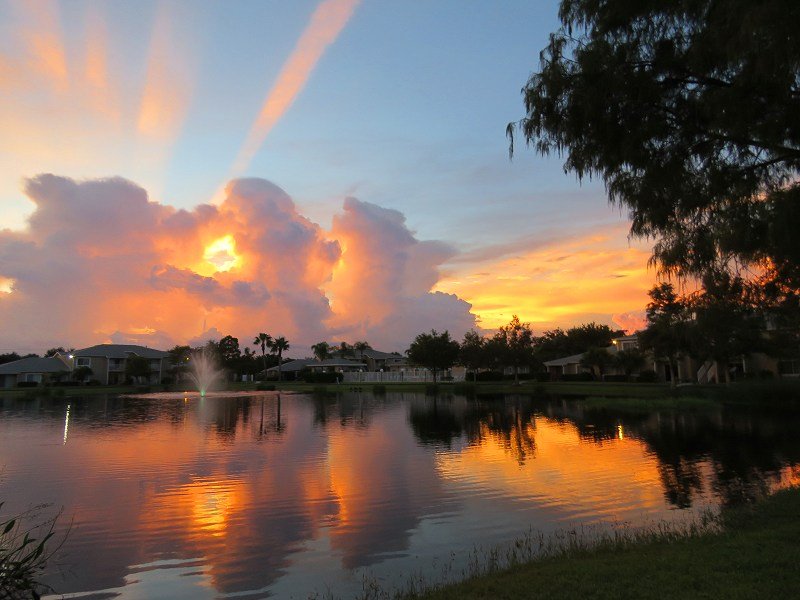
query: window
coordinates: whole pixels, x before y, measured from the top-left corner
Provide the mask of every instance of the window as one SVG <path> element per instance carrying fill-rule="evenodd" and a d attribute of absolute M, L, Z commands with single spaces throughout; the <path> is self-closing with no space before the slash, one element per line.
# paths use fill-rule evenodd
<path fill-rule="evenodd" d="M 87 357 L 77 357 L 75 360 L 75 366 L 78 367 L 86 366 L 89 367 L 91 366 L 91 358 Z"/>

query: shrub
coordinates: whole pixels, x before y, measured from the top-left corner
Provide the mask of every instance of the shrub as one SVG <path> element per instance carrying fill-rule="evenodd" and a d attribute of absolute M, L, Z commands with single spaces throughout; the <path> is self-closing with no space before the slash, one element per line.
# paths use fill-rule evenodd
<path fill-rule="evenodd" d="M 96 379 L 93 379 L 89 381 L 88 380 L 87 385 L 93 386 L 97 386 L 101 385 L 101 382 L 100 381 Z"/>
<path fill-rule="evenodd" d="M 302 374 L 302 379 L 307 383 L 323 383 L 325 384 L 342 382 L 343 377 L 343 373 L 321 373 L 308 371 Z"/>
<path fill-rule="evenodd" d="M 580 382 L 593 381 L 593 375 L 590 373 L 579 373 L 577 374 L 565 374 L 561 376 L 561 380 L 567 382 Z"/>
<path fill-rule="evenodd" d="M 771 370 L 767 369 L 764 369 L 760 370 L 758 375 L 760 379 L 763 379 L 770 380 L 774 378 L 774 374 Z"/>
<path fill-rule="evenodd" d="M 549 372 L 545 371 L 539 371 L 530 375 L 530 378 L 539 383 L 548 382 L 551 380 L 551 376 Z"/>
<path fill-rule="evenodd" d="M 256 386 L 256 391 L 275 391 L 276 387 L 272 384 L 268 384 L 260 383 Z"/>
<path fill-rule="evenodd" d="M 643 383 L 654 383 L 658 381 L 658 377 L 657 373 L 653 370 L 642 370 L 638 375 L 637 381 Z"/>
<path fill-rule="evenodd" d="M 495 382 L 503 380 L 503 373 L 496 371 L 485 371 L 477 373 L 477 381 L 484 382 Z"/>
<path fill-rule="evenodd" d="M 60 387 L 72 387 L 81 385 L 81 382 L 77 381 L 59 381 L 53 383 L 53 386 Z"/>
<path fill-rule="evenodd" d="M 628 382 L 628 376 L 623 374 L 611 374 L 603 376 L 603 381 L 610 382 Z"/>
<path fill-rule="evenodd" d="M 39 386 L 38 382 L 32 381 L 21 381 L 17 383 L 17 387 L 24 388 L 30 388 Z"/>

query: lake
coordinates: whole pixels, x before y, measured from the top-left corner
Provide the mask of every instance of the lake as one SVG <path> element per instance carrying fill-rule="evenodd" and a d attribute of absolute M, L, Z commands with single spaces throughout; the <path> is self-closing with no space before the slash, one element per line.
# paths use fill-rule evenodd
<path fill-rule="evenodd" d="M 638 525 L 688 519 L 704 510 L 744 501 L 800 480 L 800 420 L 793 416 L 723 408 L 677 415 L 668 411 L 629 415 L 587 408 L 578 401 L 511 396 L 473 399 L 396 393 L 375 396 L 357 392 L 323 396 L 264 392 L 246 397 L 171 398 L 103 396 L 27 399 L 0 398 L 0 498 L 4 515 L 16 514 L 38 504 L 50 504 L 37 513 L 40 520 L 60 512 L 59 530 L 70 529 L 43 579 L 56 593 L 89 598 L 263 598 L 354 597 L 367 582 L 388 590 L 418 576 L 433 580 L 456 576 L 478 555 L 534 531 L 548 532 L 577 526 Z"/>

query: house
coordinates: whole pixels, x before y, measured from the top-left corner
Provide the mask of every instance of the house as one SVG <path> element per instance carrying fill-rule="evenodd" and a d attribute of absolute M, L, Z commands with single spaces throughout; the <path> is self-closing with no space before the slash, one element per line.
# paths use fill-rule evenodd
<path fill-rule="evenodd" d="M 72 368 L 70 359 L 66 356 L 57 353 L 54 357 L 28 357 L 0 365 L 0 388 L 7 388 L 16 387 L 21 383 L 25 385 L 37 385 L 47 381 L 59 381 L 68 379 Z"/>
<path fill-rule="evenodd" d="M 295 376 L 302 370 L 307 369 L 313 372 L 343 372 L 362 371 L 367 369 L 367 365 L 364 363 L 341 358 L 333 358 L 320 361 L 316 359 L 307 358 L 293 360 L 282 364 L 280 370 L 283 375 Z M 278 366 L 267 368 L 267 374 L 268 378 L 277 378 L 278 370 Z"/>
<path fill-rule="evenodd" d="M 133 357 L 139 357 L 147 359 L 151 373 L 148 379 L 148 383 L 159 383 L 166 374 L 168 363 L 167 365 L 168 352 L 137 345 L 123 344 L 100 344 L 73 352 L 75 368 L 87 366 L 92 369 L 92 378 L 104 385 L 115 385 L 125 383 L 127 378 L 125 373 L 128 360 Z"/>
<path fill-rule="evenodd" d="M 397 352 L 391 353 L 382 352 L 371 348 L 368 348 L 362 351 L 354 350 L 354 358 L 359 361 L 366 363 L 366 371 L 375 372 L 386 371 L 400 371 L 408 367 L 408 359 Z"/>
<path fill-rule="evenodd" d="M 557 359 L 546 361 L 543 363 L 550 375 L 551 379 L 558 379 L 566 375 L 575 375 L 586 372 L 590 372 L 588 368 L 584 367 L 580 364 L 583 357 L 583 353 L 581 353 Z"/>
<path fill-rule="evenodd" d="M 591 368 L 581 365 L 581 361 L 585 353 L 580 353 L 544 362 L 544 365 L 550 375 L 551 379 L 558 379 L 564 376 L 572 376 L 592 372 Z M 634 334 L 613 339 L 611 345 L 605 349 L 612 357 L 621 351 L 635 350 L 639 348 L 638 336 Z M 624 371 L 616 366 L 610 365 L 605 368 L 605 375 L 623 375 Z"/>

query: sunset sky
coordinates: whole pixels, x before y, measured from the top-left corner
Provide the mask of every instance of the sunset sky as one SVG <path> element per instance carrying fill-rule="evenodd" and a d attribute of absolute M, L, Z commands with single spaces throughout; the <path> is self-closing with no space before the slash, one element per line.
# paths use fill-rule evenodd
<path fill-rule="evenodd" d="M 377 0 L 108 2 L 0 0 L 0 351 L 40 352 L 52 345 L 81 346 L 108 341 L 140 343 L 160 347 L 234 334 L 246 343 L 259 331 L 288 337 L 298 357 L 315 341 L 367 340 L 380 349 L 404 351 L 415 334 L 435 326 L 459 337 L 471 326 L 493 329 L 517 314 L 537 331 L 593 321 L 635 329 L 655 276 L 647 267 L 648 245 L 628 242 L 625 214 L 607 204 L 601 181 L 579 181 L 563 172 L 559 157 L 544 158 L 521 146 L 510 162 L 504 125 L 523 116 L 521 89 L 558 22 L 556 0 L 392 2 Z"/>

